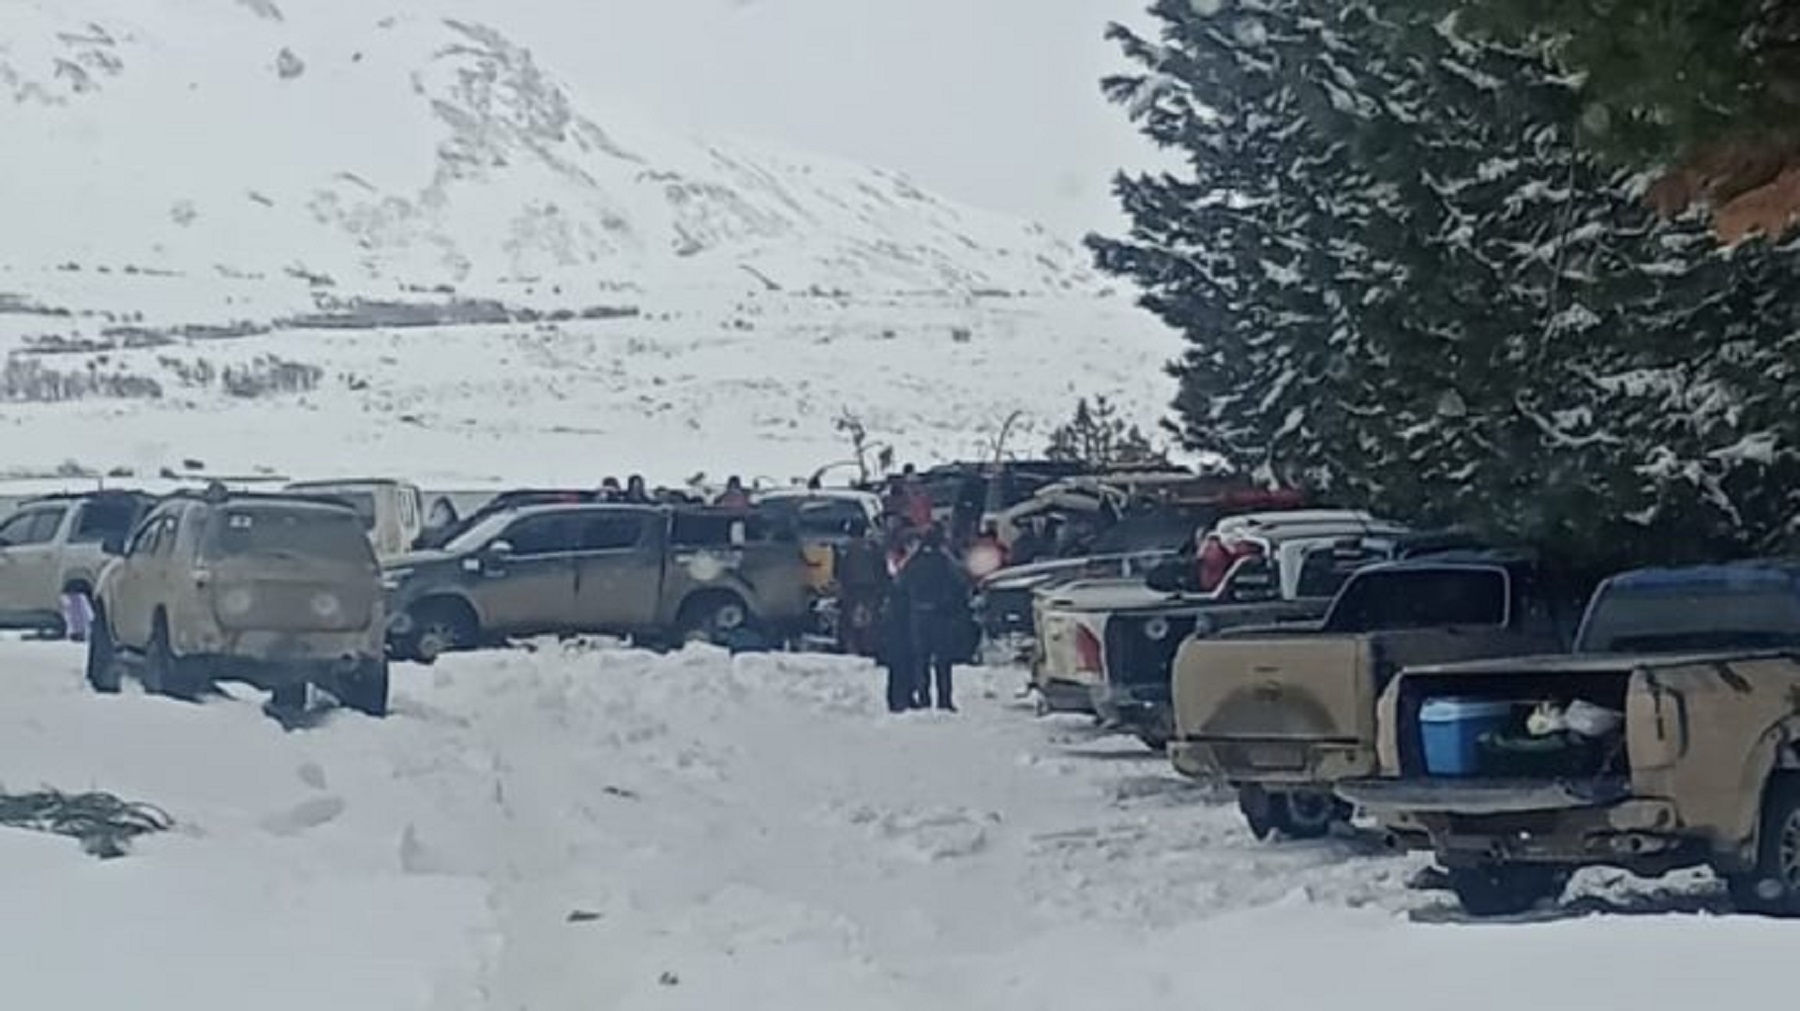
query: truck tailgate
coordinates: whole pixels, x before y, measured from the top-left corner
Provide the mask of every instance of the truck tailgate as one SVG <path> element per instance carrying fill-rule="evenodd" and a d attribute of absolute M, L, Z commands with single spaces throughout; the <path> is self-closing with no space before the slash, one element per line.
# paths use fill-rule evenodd
<path fill-rule="evenodd" d="M 1374 688 L 1368 683 L 1369 649 L 1367 637 L 1350 635 L 1311 635 L 1291 638 L 1188 640 L 1176 660 L 1173 689 L 1178 735 L 1184 739 L 1364 739 L 1372 733 Z"/>

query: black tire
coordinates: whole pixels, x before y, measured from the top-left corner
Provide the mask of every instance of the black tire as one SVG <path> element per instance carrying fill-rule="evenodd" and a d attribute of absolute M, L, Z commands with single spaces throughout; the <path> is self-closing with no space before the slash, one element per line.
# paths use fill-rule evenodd
<path fill-rule="evenodd" d="M 341 679 L 338 695 L 340 703 L 345 707 L 375 718 L 385 718 L 389 711 L 390 680 L 388 663 L 384 660 L 366 661 L 357 672 Z"/>
<path fill-rule="evenodd" d="M 1530 911 L 1542 902 L 1559 898 L 1568 880 L 1568 871 L 1556 866 L 1527 864 L 1523 865 L 1487 865 L 1476 867 L 1451 868 L 1448 872 L 1448 886 L 1457 896 L 1466 912 L 1477 917 L 1518 915 Z"/>
<path fill-rule="evenodd" d="M 295 714 L 304 712 L 309 702 L 308 683 L 304 681 L 293 681 L 280 684 L 272 688 L 269 706 L 277 712 Z"/>
<path fill-rule="evenodd" d="M 1800 916 L 1800 777 L 1777 775 L 1766 788 L 1760 825 L 1756 865 L 1749 873 L 1729 876 L 1727 880 L 1734 903 L 1741 911 L 1771 916 Z"/>
<path fill-rule="evenodd" d="M 142 677 L 145 690 L 150 693 L 190 701 L 198 701 L 204 684 L 191 665 L 175 655 L 172 647 L 166 618 L 159 614 L 154 620 L 150 641 L 146 648 Z"/>
<path fill-rule="evenodd" d="M 1166 754 L 1174 733 L 1173 718 L 1172 712 L 1166 709 L 1159 709 L 1151 715 L 1134 721 L 1133 726 L 1134 733 L 1143 744 L 1152 751 L 1161 754 Z"/>
<path fill-rule="evenodd" d="M 1238 806 L 1254 837 L 1260 841 L 1267 841 L 1277 828 L 1274 813 L 1274 796 L 1259 786 L 1238 787 Z"/>
<path fill-rule="evenodd" d="M 691 599 L 683 604 L 678 621 L 681 642 L 705 642 L 723 645 L 729 636 L 749 628 L 752 622 L 750 610 L 743 600 L 733 593 L 707 593 Z"/>
<path fill-rule="evenodd" d="M 94 692 L 102 694 L 116 694 L 120 692 L 122 683 L 120 664 L 115 643 L 103 611 L 96 607 L 88 638 L 86 668 L 86 680 Z"/>
<path fill-rule="evenodd" d="M 411 610 L 412 630 L 406 638 L 401 651 L 404 657 L 428 665 L 433 664 L 445 654 L 474 648 L 479 643 L 480 629 L 474 614 L 462 603 L 449 600 L 425 601 Z"/>
<path fill-rule="evenodd" d="M 1349 821 L 1350 810 L 1330 794 L 1314 791 L 1299 791 L 1274 794 L 1270 798 L 1274 828 L 1287 838 L 1295 840 L 1312 840 L 1327 837 L 1335 825 Z"/>

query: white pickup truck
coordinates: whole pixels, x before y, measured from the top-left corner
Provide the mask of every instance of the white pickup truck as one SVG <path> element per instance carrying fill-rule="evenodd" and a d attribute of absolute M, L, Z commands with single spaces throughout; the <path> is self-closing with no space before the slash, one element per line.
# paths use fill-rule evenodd
<path fill-rule="evenodd" d="M 108 560 L 107 545 L 120 546 L 154 499 L 143 493 L 126 491 L 104 491 L 91 493 L 43 497 L 25 501 L 0 520 L 0 628 L 38 630 L 60 634 L 64 627 L 62 599 L 65 594 L 90 595 L 100 570 Z"/>

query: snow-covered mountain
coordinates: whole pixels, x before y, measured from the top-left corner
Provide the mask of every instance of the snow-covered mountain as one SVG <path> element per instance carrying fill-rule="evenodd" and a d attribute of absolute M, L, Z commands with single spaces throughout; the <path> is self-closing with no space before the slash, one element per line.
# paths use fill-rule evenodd
<path fill-rule="evenodd" d="M 736 471 L 784 480 L 844 457 L 838 418 L 855 414 L 874 439 L 917 461 L 984 453 L 1003 427 L 1029 453 L 1081 395 L 1107 394 L 1150 423 L 1170 395 L 1160 367 L 1177 349 L 1169 332 L 1094 274 L 1078 246 L 1029 223 L 956 205 L 884 170 L 681 133 L 634 111 L 627 97 L 579 93 L 488 21 L 508 5 L 483 0 L 0 0 L 0 223 L 0 475 L 67 469 L 154 471 L 192 458 L 239 473 L 260 467 L 303 476 L 368 471 L 440 482 L 567 482 L 638 470 L 666 482 Z M 570 4 L 570 31 L 629 31 L 618 19 L 585 18 Z M 682 60 L 678 38 L 648 38 Z"/>
<path fill-rule="evenodd" d="M 526 278 L 844 288 L 1067 290 L 1092 282 L 1083 254 L 1039 227 L 953 205 L 886 171 L 672 132 L 606 96 L 576 95 L 500 30 L 462 17 L 455 0 L 387 5 L 345 0 L 11 0 L 0 28 L 0 116 L 6 136 L 0 262 L 16 267 L 73 264 L 235 275 L 301 270 L 345 284 L 384 280 L 463 286 Z"/>

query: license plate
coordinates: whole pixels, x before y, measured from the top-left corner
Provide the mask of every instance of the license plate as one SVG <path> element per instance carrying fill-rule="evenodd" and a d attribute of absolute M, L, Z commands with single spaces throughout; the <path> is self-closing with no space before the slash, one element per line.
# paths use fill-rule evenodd
<path fill-rule="evenodd" d="M 1260 769 L 1302 769 L 1306 763 L 1305 751 L 1300 746 L 1287 744 L 1255 744 L 1245 747 L 1244 752 L 1250 766 Z"/>

